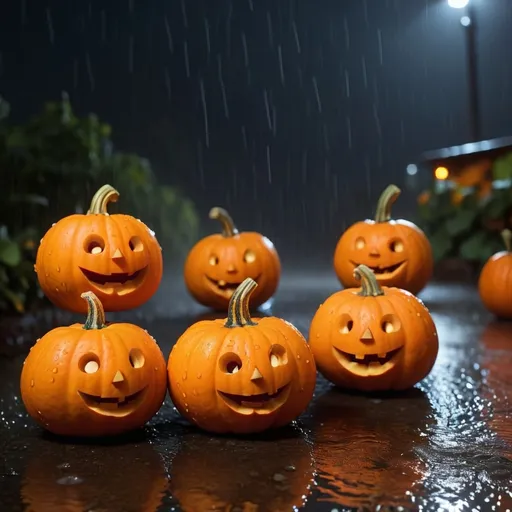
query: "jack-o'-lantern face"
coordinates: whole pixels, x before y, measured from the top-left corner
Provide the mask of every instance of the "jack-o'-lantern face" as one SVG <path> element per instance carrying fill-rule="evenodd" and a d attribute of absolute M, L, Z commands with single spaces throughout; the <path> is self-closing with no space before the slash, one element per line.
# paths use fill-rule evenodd
<path fill-rule="evenodd" d="M 105 325 L 101 304 L 91 292 L 91 308 L 86 323 L 53 329 L 38 341 L 31 351 L 24 364 L 21 379 L 22 398 L 28 411 L 35 420 L 55 434 L 81 436 L 112 435 L 143 426 L 160 408 L 166 393 L 166 374 L 165 361 L 159 347 L 147 332 L 135 325 L 124 323 Z"/>
<path fill-rule="evenodd" d="M 409 388 L 421 380 L 430 372 L 437 357 L 438 347 L 437 333 L 433 320 L 424 305 L 409 292 L 396 288 L 380 287 L 376 277 L 368 267 L 359 266 L 355 272 L 362 280 L 362 289 L 345 289 L 330 296 L 317 310 L 311 324 L 309 341 L 319 370 L 327 379 L 339 386 L 367 391 L 400 390 Z"/>
<path fill-rule="evenodd" d="M 199 303 L 215 309 L 226 310 L 233 294 L 237 287 L 247 278 L 253 279 L 259 285 L 251 297 L 251 306 L 256 307 L 267 301 L 276 291 L 280 276 L 280 261 L 272 242 L 261 234 L 253 232 L 238 232 L 227 212 L 220 208 L 214 208 L 210 213 L 211 218 L 219 219 L 223 223 L 224 230 L 222 235 L 210 235 L 201 240 L 191 249 L 185 264 L 184 274 L 185 282 L 190 293 Z"/>
<path fill-rule="evenodd" d="M 433 259 L 430 243 L 422 231 L 414 224 L 405 220 L 391 220 L 390 215 L 391 205 L 401 191 L 392 185 L 383 192 L 377 208 L 376 220 L 368 220 L 356 223 L 347 229 L 339 240 L 334 255 L 334 267 L 337 275 L 344 287 L 357 287 L 358 283 L 353 276 L 354 269 L 360 265 L 365 265 L 373 271 L 379 283 L 384 286 L 391 286 L 405 289 L 416 295 L 426 284 L 433 273 Z"/>
<path fill-rule="evenodd" d="M 254 433 L 288 424 L 296 418 L 307 406 L 313 394 L 316 380 L 316 366 L 310 349 L 301 333 L 286 321 L 275 317 L 251 318 L 248 307 L 250 295 L 257 285 L 254 280 L 247 278 L 236 290 L 230 302 L 227 319 L 199 322 L 189 327 L 173 346 L 168 363 L 169 389 L 172 401 L 181 414 L 191 422 L 208 431 L 220 433 Z"/>
<path fill-rule="evenodd" d="M 354 313 L 353 308 L 349 307 L 340 308 L 339 329 L 339 335 L 333 338 L 333 354 L 343 368 L 354 375 L 367 376 L 380 376 L 394 369 L 400 359 L 402 350 L 406 342 L 400 319 L 389 307 L 385 313 L 377 307 L 375 312 L 366 310 L 363 314 Z"/>
<path fill-rule="evenodd" d="M 229 349 L 219 356 L 216 380 L 218 394 L 229 408 L 239 414 L 268 414 L 274 412 L 286 402 L 290 393 L 290 386 L 293 376 L 293 371 L 288 359 L 287 349 L 282 344 L 273 344 L 267 347 L 263 346 L 258 342 L 260 348 L 250 350 L 253 354 L 247 354 L 248 345 L 245 346 L 245 353 L 241 355 Z M 253 357 L 258 350 L 258 355 L 267 353 L 269 357 Z"/>
<path fill-rule="evenodd" d="M 38 251 L 35 268 L 43 291 L 57 306 L 76 312 L 85 312 L 85 303 L 80 297 L 81 293 L 91 290 L 99 297 L 106 311 L 119 311 L 137 307 L 149 300 L 158 287 L 162 276 L 162 258 L 161 249 L 154 235 L 144 223 L 130 216 L 120 214 L 110 215 L 106 214 L 106 203 L 116 197 L 117 192 L 111 187 L 99 190 L 91 205 L 102 203 L 86 215 L 72 215 L 61 220 L 49 229 L 41 241 Z"/>

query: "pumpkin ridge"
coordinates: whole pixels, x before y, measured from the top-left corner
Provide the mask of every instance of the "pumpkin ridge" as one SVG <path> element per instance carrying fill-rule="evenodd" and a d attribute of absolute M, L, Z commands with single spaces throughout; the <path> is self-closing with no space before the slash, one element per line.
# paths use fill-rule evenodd
<path fill-rule="evenodd" d="M 89 209 L 87 212 L 88 215 L 95 214 L 109 215 L 107 207 L 110 202 L 117 202 L 120 195 L 118 191 L 113 187 L 111 185 L 105 184 L 97 190 L 92 199 L 90 205 Z"/>
<path fill-rule="evenodd" d="M 239 232 L 234 223 L 233 219 L 225 209 L 220 207 L 214 207 L 210 210 L 209 215 L 210 219 L 217 220 L 221 221 L 222 227 L 222 237 L 232 237 L 239 234 Z"/>
<path fill-rule="evenodd" d="M 400 188 L 393 184 L 392 184 L 384 189 L 379 198 L 376 209 L 375 220 L 376 223 L 388 222 L 392 219 L 391 213 L 391 209 L 393 204 L 399 196 L 401 192 Z"/>

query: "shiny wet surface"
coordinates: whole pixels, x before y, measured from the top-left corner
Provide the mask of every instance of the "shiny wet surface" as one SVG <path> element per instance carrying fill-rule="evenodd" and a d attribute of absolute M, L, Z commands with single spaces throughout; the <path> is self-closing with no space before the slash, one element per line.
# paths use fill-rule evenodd
<path fill-rule="evenodd" d="M 440 352 L 431 376 L 407 393 L 370 396 L 336 390 L 320 377 L 312 404 L 296 425 L 268 435 L 248 438 L 213 436 L 200 432 L 178 417 L 169 400 L 145 430 L 115 442 L 64 442 L 44 433 L 27 417 L 19 397 L 19 375 L 27 345 L 10 343 L 0 359 L 0 445 L 4 461 L 0 462 L 0 502 L 2 511 L 51 512 L 55 511 L 138 512 L 177 510 L 191 511 L 276 512 L 294 509 L 327 511 L 358 510 L 512 510 L 512 322 L 498 322 L 482 308 L 473 285 L 435 283 L 420 294 L 433 316 L 439 332 Z M 208 313 L 186 297 L 180 284 L 165 284 L 157 296 L 157 316 L 140 318 L 133 314 L 109 315 L 110 320 L 128 320 L 144 326 L 156 337 L 166 357 L 174 341 L 191 323 Z M 306 335 L 316 307 L 338 287 L 336 280 L 330 274 L 305 277 L 285 275 L 271 313 L 290 320 Z"/>

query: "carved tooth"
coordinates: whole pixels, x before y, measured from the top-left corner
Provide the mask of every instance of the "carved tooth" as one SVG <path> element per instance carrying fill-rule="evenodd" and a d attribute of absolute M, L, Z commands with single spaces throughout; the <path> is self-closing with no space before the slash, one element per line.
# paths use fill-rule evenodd
<path fill-rule="evenodd" d="M 363 354 L 356 354 L 355 357 L 357 360 L 363 360 L 365 359 L 365 355 Z"/>
<path fill-rule="evenodd" d="M 379 352 L 378 357 L 383 359 L 387 357 L 387 353 L 380 353 Z"/>
<path fill-rule="evenodd" d="M 379 367 L 382 365 L 378 362 L 373 361 L 369 363 L 369 367 Z"/>
<path fill-rule="evenodd" d="M 223 280 L 219 280 L 218 283 L 219 286 L 222 287 L 226 285 L 226 282 Z"/>

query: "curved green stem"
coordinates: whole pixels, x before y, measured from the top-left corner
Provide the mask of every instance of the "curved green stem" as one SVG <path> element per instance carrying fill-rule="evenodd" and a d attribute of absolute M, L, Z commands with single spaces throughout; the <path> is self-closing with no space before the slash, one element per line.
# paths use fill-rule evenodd
<path fill-rule="evenodd" d="M 89 291 L 81 294 L 81 298 L 87 301 L 88 309 L 87 317 L 82 329 L 86 330 L 101 329 L 106 327 L 106 321 L 104 309 L 101 302 L 93 292 Z"/>
<path fill-rule="evenodd" d="M 246 278 L 237 288 L 231 297 L 228 308 L 228 316 L 224 326 L 229 328 L 258 325 L 252 320 L 250 314 L 249 303 L 250 297 L 255 289 L 259 285 L 251 278 Z"/>
<path fill-rule="evenodd" d="M 89 209 L 87 213 L 90 214 L 99 214 L 108 215 L 107 207 L 109 202 L 116 202 L 119 197 L 119 192 L 109 184 L 104 185 L 96 192 L 91 201 Z"/>
<path fill-rule="evenodd" d="M 355 268 L 354 273 L 355 278 L 361 281 L 361 291 L 357 294 L 364 297 L 374 297 L 384 295 L 384 293 L 379 284 L 373 272 L 370 268 L 365 265 L 360 265 Z"/>
<path fill-rule="evenodd" d="M 209 215 L 210 219 L 218 220 L 221 222 L 223 231 L 222 233 L 224 237 L 231 237 L 237 235 L 239 232 L 234 223 L 232 218 L 229 214 L 224 208 L 218 207 L 214 207 L 210 210 Z"/>
<path fill-rule="evenodd" d="M 375 222 L 387 222 L 391 220 L 391 209 L 393 204 L 401 193 L 401 191 L 395 184 L 391 184 L 383 191 L 379 198 L 377 205 L 375 217 Z"/>
<path fill-rule="evenodd" d="M 512 233 L 509 229 L 506 229 L 502 230 L 501 235 L 502 238 L 507 252 L 512 252 Z"/>

